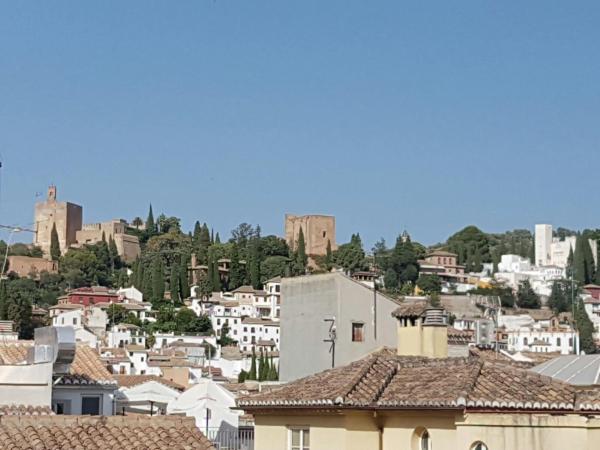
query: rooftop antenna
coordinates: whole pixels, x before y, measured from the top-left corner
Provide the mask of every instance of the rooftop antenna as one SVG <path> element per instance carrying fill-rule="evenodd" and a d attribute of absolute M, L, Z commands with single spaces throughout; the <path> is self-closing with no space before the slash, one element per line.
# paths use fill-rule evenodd
<path fill-rule="evenodd" d="M 330 322 L 329 332 L 329 338 L 324 340 L 323 342 L 328 342 L 331 344 L 329 352 L 331 353 L 332 357 L 331 367 L 334 368 L 335 366 L 335 348 L 337 337 L 335 321 L 336 321 L 335 316 L 331 317 L 333 318 L 325 319 L 324 318 L 324 322 Z"/>

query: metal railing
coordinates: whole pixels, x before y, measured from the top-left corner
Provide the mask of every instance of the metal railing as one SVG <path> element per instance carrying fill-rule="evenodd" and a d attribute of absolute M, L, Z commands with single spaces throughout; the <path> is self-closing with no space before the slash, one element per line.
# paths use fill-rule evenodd
<path fill-rule="evenodd" d="M 212 442 L 216 450 L 254 450 L 254 428 L 235 429 L 233 428 L 228 429 L 218 428 L 208 428 L 209 431 L 203 430 L 207 435 L 208 439 Z"/>

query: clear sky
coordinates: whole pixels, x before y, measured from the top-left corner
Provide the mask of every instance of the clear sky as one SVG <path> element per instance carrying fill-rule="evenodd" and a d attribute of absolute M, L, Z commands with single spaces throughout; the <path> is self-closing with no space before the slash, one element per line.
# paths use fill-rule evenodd
<path fill-rule="evenodd" d="M 36 192 L 45 193 L 48 183 L 58 184 L 59 198 L 83 204 L 85 222 L 146 216 L 150 201 L 156 212 L 181 217 L 187 230 L 196 219 L 206 221 L 224 236 L 240 222 L 259 223 L 265 233 L 282 234 L 285 212 L 335 214 L 339 243 L 358 230 L 369 248 L 382 235 L 389 243 L 405 228 L 422 243 L 440 242 L 465 225 L 476 224 L 487 232 L 532 227 L 537 221 L 576 228 L 599 227 L 600 161 L 600 1 L 378 1 L 322 0 L 64 1 L 7 1 L 0 1 L 0 151 L 3 163 L 0 223 L 30 225 Z"/>

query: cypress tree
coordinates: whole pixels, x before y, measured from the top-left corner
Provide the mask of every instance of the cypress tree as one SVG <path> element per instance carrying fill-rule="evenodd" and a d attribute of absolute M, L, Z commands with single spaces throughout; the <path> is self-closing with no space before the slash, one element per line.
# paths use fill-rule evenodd
<path fill-rule="evenodd" d="M 160 256 L 156 256 L 152 264 L 152 296 L 155 302 L 162 302 L 164 299 L 165 286 L 164 275 L 164 271 L 162 259 Z"/>
<path fill-rule="evenodd" d="M 210 235 L 210 244 L 213 245 L 215 241 L 214 240 L 214 229 L 211 228 Z"/>
<path fill-rule="evenodd" d="M 199 234 L 198 243 L 196 250 L 196 254 L 197 258 L 199 264 L 208 265 L 208 250 L 211 244 L 210 240 L 210 236 L 208 227 L 206 223 L 204 223 Z"/>
<path fill-rule="evenodd" d="M 217 260 L 216 259 L 212 261 L 213 267 L 213 277 L 212 282 L 213 290 L 217 292 L 221 292 L 222 286 L 220 274 Z"/>
<path fill-rule="evenodd" d="M 112 236 L 110 236 L 109 241 L 109 247 L 108 245 L 110 260 L 111 258 L 112 269 L 114 270 L 115 267 L 119 267 L 119 262 L 120 257 L 119 256 L 117 247 L 115 242 Z"/>
<path fill-rule="evenodd" d="M 248 380 L 257 380 L 257 372 L 256 363 L 257 365 L 255 348 L 253 346 L 252 351 L 252 356 L 251 365 L 249 373 L 247 377 Z"/>
<path fill-rule="evenodd" d="M 328 240 L 326 250 L 326 258 L 325 260 L 326 270 L 330 272 L 333 266 L 333 258 L 332 253 L 331 242 L 332 241 Z"/>
<path fill-rule="evenodd" d="M 0 320 L 7 320 L 8 316 L 9 299 L 8 298 L 6 286 L 6 282 L 1 282 L 5 280 L 1 280 L 0 283 Z"/>
<path fill-rule="evenodd" d="M 186 299 L 190 297 L 190 288 L 188 276 L 187 263 L 188 259 L 184 254 L 181 258 L 179 268 L 179 272 L 180 292 L 182 300 Z"/>
<path fill-rule="evenodd" d="M 296 273 L 299 275 L 305 274 L 308 261 L 308 258 L 306 254 L 306 247 L 304 235 L 302 227 L 300 227 L 298 237 L 296 253 Z"/>
<path fill-rule="evenodd" d="M 61 253 L 59 239 L 55 223 L 54 223 L 51 231 L 50 242 L 50 256 L 53 261 L 59 260 Z"/>
<path fill-rule="evenodd" d="M 595 272 L 595 263 L 591 247 L 588 237 L 583 234 L 582 239 L 584 242 L 584 257 L 586 274 L 586 278 L 585 280 L 586 284 L 594 282 Z"/>
<path fill-rule="evenodd" d="M 154 218 L 152 204 L 150 204 L 149 208 L 149 212 L 145 224 L 147 233 L 151 235 L 152 233 L 153 235 L 156 231 L 156 226 Z"/>
<path fill-rule="evenodd" d="M 278 379 L 278 374 L 277 369 L 274 363 L 273 359 L 273 355 L 271 355 L 270 358 L 270 373 L 268 379 L 271 381 L 277 381 Z"/>
<path fill-rule="evenodd" d="M 266 364 L 263 349 L 261 348 L 260 352 L 260 356 L 259 377 L 259 381 L 265 381 Z"/>
<path fill-rule="evenodd" d="M 221 244 L 220 236 L 218 232 L 217 231 L 215 238 L 215 242 L 213 243 L 217 244 Z"/>
<path fill-rule="evenodd" d="M 107 242 L 106 240 L 106 236 L 104 231 L 103 230 L 101 237 L 101 241 L 105 243 Z"/>
<path fill-rule="evenodd" d="M 594 283 L 598 285 L 600 285 L 600 248 L 599 249 L 598 247 L 597 254 L 597 258 L 598 262 L 596 266 L 595 276 Z M 598 244 L 600 246 L 600 240 Z"/>
<path fill-rule="evenodd" d="M 585 246 L 590 247 L 586 239 L 579 235 L 576 240 L 573 265 L 574 279 L 581 284 L 586 284 L 588 281 L 588 270 L 586 260 L 586 251 Z"/>
<path fill-rule="evenodd" d="M 170 288 L 171 301 L 176 304 L 180 302 L 180 289 L 179 270 L 174 261 L 171 266 L 171 271 L 169 284 Z"/>
<path fill-rule="evenodd" d="M 141 288 L 144 297 L 147 301 L 151 301 L 153 298 L 152 269 L 151 267 L 142 266 L 142 270 L 141 274 L 142 280 Z"/>
<path fill-rule="evenodd" d="M 229 275 L 229 289 L 233 290 L 241 286 L 244 280 L 244 275 L 241 269 L 241 266 L 239 260 L 239 253 L 237 244 L 235 242 L 231 244 L 231 250 L 230 257 L 231 261 Z"/>
<path fill-rule="evenodd" d="M 201 226 L 199 222 L 200 221 L 196 221 L 194 227 L 192 238 L 192 244 L 194 248 L 197 248 L 201 231 Z"/>

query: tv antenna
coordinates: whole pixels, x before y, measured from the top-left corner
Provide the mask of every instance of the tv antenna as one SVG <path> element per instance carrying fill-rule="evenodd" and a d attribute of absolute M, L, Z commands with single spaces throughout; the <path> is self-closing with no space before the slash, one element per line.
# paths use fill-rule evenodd
<path fill-rule="evenodd" d="M 328 330 L 329 338 L 324 340 L 323 342 L 330 343 L 330 347 L 329 352 L 332 356 L 332 360 L 331 364 L 333 369 L 335 366 L 335 349 L 337 337 L 336 327 L 335 320 L 336 322 L 335 316 L 328 319 L 324 319 L 324 322 L 330 322 L 329 332 Z"/>

